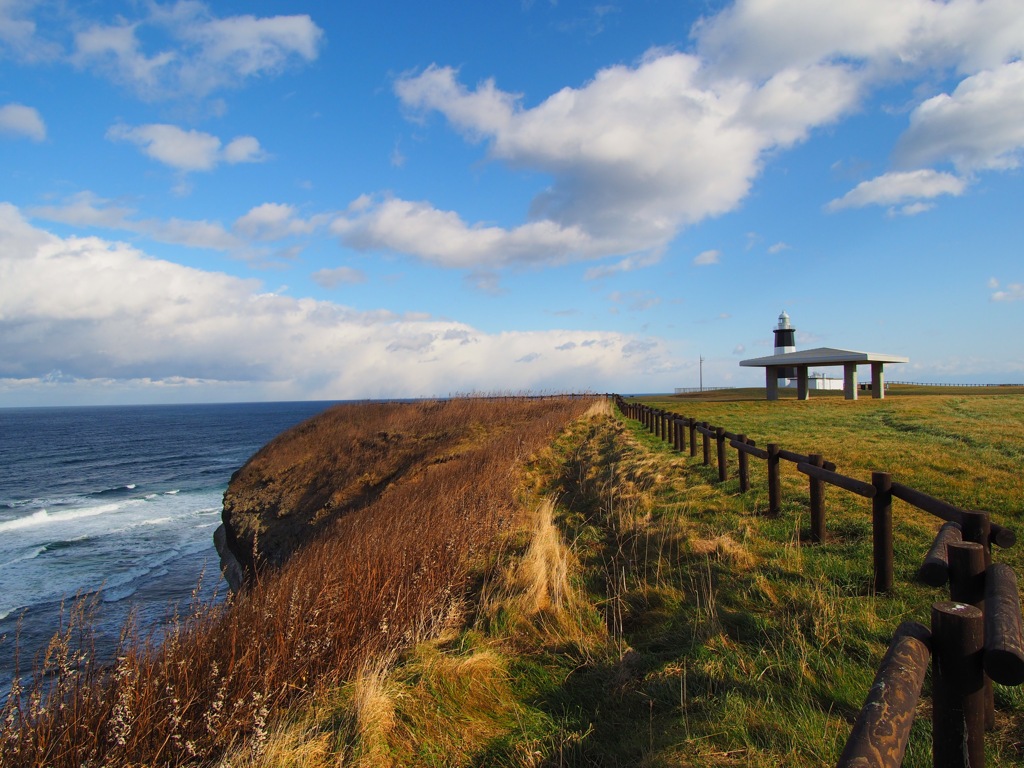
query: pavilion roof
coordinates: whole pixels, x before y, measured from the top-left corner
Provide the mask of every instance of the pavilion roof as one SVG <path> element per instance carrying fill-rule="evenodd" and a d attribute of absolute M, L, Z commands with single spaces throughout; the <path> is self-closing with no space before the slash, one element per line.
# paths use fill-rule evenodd
<path fill-rule="evenodd" d="M 751 367 L 790 366 L 823 366 L 842 365 L 848 363 L 906 363 L 910 361 L 907 357 L 826 347 L 813 348 L 815 349 L 804 350 L 744 360 L 740 362 L 740 366 Z"/>

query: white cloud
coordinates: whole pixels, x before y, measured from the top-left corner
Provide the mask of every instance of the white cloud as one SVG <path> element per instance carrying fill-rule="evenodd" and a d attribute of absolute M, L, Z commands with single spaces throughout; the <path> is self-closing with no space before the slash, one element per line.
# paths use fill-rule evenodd
<path fill-rule="evenodd" d="M 721 251 L 712 249 L 713 250 L 706 250 L 697 255 L 693 260 L 692 264 L 699 266 L 713 265 L 719 263 L 721 255 Z"/>
<path fill-rule="evenodd" d="M 935 72 L 966 77 L 942 111 L 928 101 L 915 112 L 903 146 L 909 159 L 952 160 L 961 168 L 1010 167 L 1018 162 L 1023 126 L 1018 70 L 1024 68 L 1024 18 L 1017 0 L 870 0 L 839 5 L 818 0 L 740 0 L 692 27 L 693 53 L 651 49 L 637 64 L 607 67 L 580 87 L 567 87 L 528 108 L 522 95 L 502 90 L 493 78 L 468 87 L 452 67 L 434 65 L 396 80 L 395 93 L 414 119 L 436 111 L 470 141 L 485 143 L 489 158 L 549 175 L 553 183 L 532 200 L 528 222 L 549 224 L 555 232 L 578 231 L 584 241 L 531 250 L 531 260 L 556 263 L 569 257 L 590 258 L 660 249 L 687 225 L 734 210 L 746 196 L 769 154 L 805 140 L 814 129 L 830 124 L 859 108 L 874 87 Z M 438 226 L 437 252 L 427 255 L 412 242 L 407 253 L 441 264 L 460 263 L 459 244 L 452 241 L 454 211 L 419 217 L 423 234 Z M 395 238 L 387 232 L 362 231 L 361 246 L 396 248 Z M 501 246 L 518 230 L 467 225 L 458 219 L 457 228 L 485 230 Z M 921 200 L 908 199 L 892 212 L 912 216 L 928 208 Z M 525 258 L 502 247 L 497 265 Z M 966 128 L 974 120 L 992 130 L 973 134 Z M 608 275 L 613 268 L 595 267 L 589 277 Z M 845 200 L 847 205 L 873 190 L 870 186 Z M 430 204 L 417 203 L 424 214 Z"/>
<path fill-rule="evenodd" d="M 0 350 L 0 400 L 66 386 L 59 396 L 67 402 L 76 400 L 75 388 L 122 388 L 182 387 L 212 393 L 245 387 L 252 398 L 346 398 L 424 395 L 471 391 L 515 391 L 535 389 L 619 389 L 672 366 L 674 357 L 662 341 L 609 332 L 553 330 L 533 332 L 484 333 L 464 324 L 380 310 L 363 313 L 338 304 L 263 292 L 258 283 L 155 259 L 129 246 L 91 237 L 62 238 L 30 225 L 13 205 L 0 206 Z M 571 342 L 577 345 L 572 355 L 544 353 Z M 44 378 L 55 370 L 63 372 L 46 384 Z M 530 358 L 531 365 L 514 364 Z"/>
<path fill-rule="evenodd" d="M 776 255 L 792 248 L 785 242 L 780 241 L 774 244 L 768 248 L 768 253 L 772 255 Z"/>
<path fill-rule="evenodd" d="M 414 202 L 392 198 L 377 201 L 363 197 L 350 206 L 350 213 L 335 220 L 331 228 L 347 246 L 360 250 L 386 250 L 409 254 L 439 266 L 471 268 L 504 266 L 513 263 L 547 263 L 564 261 L 581 252 L 590 252 L 600 247 L 577 227 L 562 227 L 551 221 L 531 222 L 512 229 L 486 225 L 468 225 L 455 212 L 438 210 L 425 202 Z"/>
<path fill-rule="evenodd" d="M 366 275 L 362 271 L 351 267 L 341 266 L 341 267 L 322 269 L 317 271 L 312 274 L 312 279 L 318 284 L 325 288 L 332 289 L 340 285 L 348 285 L 362 283 L 366 281 Z"/>
<path fill-rule="evenodd" d="M 998 282 L 993 279 L 989 282 L 989 287 L 994 289 L 990 300 L 1000 302 L 1024 301 L 1024 283 L 1011 283 L 1001 288 Z"/>
<path fill-rule="evenodd" d="M 261 162 L 267 157 L 257 139 L 251 136 L 242 136 L 234 139 L 225 146 L 222 155 L 224 161 L 230 164 L 257 162 Z"/>
<path fill-rule="evenodd" d="M 114 24 L 96 23 L 75 33 L 72 61 L 79 66 L 95 69 L 134 89 L 145 99 L 176 98 L 201 98 L 221 89 L 239 87 L 251 78 L 278 74 L 294 63 L 317 59 L 324 32 L 306 15 L 278 16 L 258 18 L 251 15 L 216 17 L 204 3 L 182 1 L 171 5 L 145 4 L 143 16 L 129 19 L 121 17 Z"/>
<path fill-rule="evenodd" d="M 929 199 L 944 195 L 960 196 L 965 190 L 968 184 L 965 180 L 951 174 L 923 169 L 903 172 L 891 172 L 861 183 L 841 198 L 833 199 L 825 208 L 830 211 L 874 205 L 899 205 L 923 199 Z M 911 205 L 910 213 L 917 212 L 913 210 Z"/>
<path fill-rule="evenodd" d="M 223 148 L 220 138 L 204 132 L 184 129 L 170 124 L 149 124 L 135 127 L 117 123 L 107 131 L 106 137 L 112 141 L 124 141 L 137 144 L 147 156 L 180 171 L 210 171 L 222 162 L 232 163 L 261 161 L 264 157 L 258 141 L 252 137 L 238 137 Z"/>
<path fill-rule="evenodd" d="M 271 241 L 297 236 L 309 235 L 329 222 L 330 216 L 324 213 L 305 220 L 299 217 L 294 206 L 287 204 L 265 203 L 254 207 L 234 222 L 233 230 L 244 237 L 256 240 Z"/>
<path fill-rule="evenodd" d="M 79 227 L 96 227 L 124 231 L 142 235 L 158 242 L 229 252 L 240 257 L 252 257 L 259 254 L 252 250 L 246 241 L 227 231 L 220 223 L 201 220 L 185 220 L 173 218 L 168 220 L 134 218 L 136 211 L 127 207 L 114 205 L 90 192 L 83 192 L 73 196 L 63 205 L 33 207 L 29 212 L 35 217 Z"/>
<path fill-rule="evenodd" d="M 859 0 L 855 3 L 833 3 L 820 0 L 738 0 L 722 12 L 696 25 L 693 31 L 700 53 L 714 62 L 723 74 L 759 79 L 790 67 L 807 67 L 823 62 L 856 61 L 867 78 L 885 78 L 927 67 L 957 67 L 961 72 L 979 71 L 1024 55 L 1024 22 L 1018 0 L 899 0 Z"/>
<path fill-rule="evenodd" d="M 854 106 L 859 94 L 856 78 L 843 67 L 819 67 L 781 72 L 763 83 L 711 78 L 698 57 L 676 52 L 654 51 L 634 66 L 615 66 L 599 71 L 593 80 L 580 88 L 564 88 L 533 108 L 524 108 L 518 95 L 500 91 L 492 80 L 471 90 L 459 83 L 454 68 L 431 66 L 422 73 L 399 78 L 394 90 L 408 109 L 439 112 L 471 140 L 488 140 L 490 155 L 513 166 L 537 169 L 554 177 L 553 185 L 533 200 L 530 226 L 542 224 L 556 232 L 579 233 L 568 245 L 582 258 L 663 247 L 684 226 L 733 209 L 747 194 L 767 151 L 801 141 L 814 126 L 829 123 Z M 555 254 L 539 252 L 537 258 L 551 261 L 566 256 L 562 243 Z"/>
<path fill-rule="evenodd" d="M 940 94 L 927 100 L 917 107 L 911 115 L 909 128 L 901 138 L 896 149 L 896 158 L 903 167 L 920 167 L 935 163 L 950 162 L 961 172 L 985 169 L 1003 170 L 1020 166 L 1024 148 L 1024 61 L 1016 61 L 993 70 L 984 71 L 961 81 L 952 94 Z"/>
<path fill-rule="evenodd" d="M 43 141 L 46 137 L 46 127 L 39 112 L 34 108 L 14 103 L 10 103 L 0 107 L 0 135 L 4 134 L 27 137 L 36 141 Z"/>
<path fill-rule="evenodd" d="M 623 259 L 614 264 L 595 267 L 588 269 L 584 275 L 584 280 L 591 280 L 603 278 L 621 272 L 628 272 L 653 266 L 661 262 L 662 252 L 654 252 L 645 254 L 630 256 Z"/>
<path fill-rule="evenodd" d="M 61 54 L 60 46 L 39 37 L 36 24 L 29 16 L 38 4 L 35 0 L 0 0 L 0 57 L 11 56 L 19 61 L 29 63 L 53 60 Z"/>

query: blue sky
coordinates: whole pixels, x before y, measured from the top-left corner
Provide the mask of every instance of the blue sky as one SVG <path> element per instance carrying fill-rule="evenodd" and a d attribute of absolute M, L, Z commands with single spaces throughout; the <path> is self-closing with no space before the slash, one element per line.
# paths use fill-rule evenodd
<path fill-rule="evenodd" d="M 775 317 L 785 308 L 797 329 L 797 347 L 830 346 L 908 356 L 911 363 L 889 368 L 890 380 L 973 382 L 1024 382 L 1024 12 L 1018 0 L 858 0 L 743 0 L 739 2 L 551 2 L 341 3 L 0 0 L 0 406 L 17 405 L 434 396 L 483 391 L 664 391 L 696 385 L 702 355 L 705 385 L 763 385 L 760 371 L 739 368 L 739 360 L 770 354 Z"/>

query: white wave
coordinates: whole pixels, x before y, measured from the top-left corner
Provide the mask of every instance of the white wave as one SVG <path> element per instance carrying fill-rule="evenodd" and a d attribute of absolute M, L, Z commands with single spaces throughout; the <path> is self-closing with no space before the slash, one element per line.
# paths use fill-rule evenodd
<path fill-rule="evenodd" d="M 168 523 L 174 522 L 174 518 L 170 517 L 160 517 L 158 518 L 149 519 L 141 521 L 141 525 L 150 526 L 157 526 L 164 525 Z"/>
<path fill-rule="evenodd" d="M 151 494 L 146 494 L 144 497 L 145 500 L 151 500 L 157 497 L 158 494 L 154 493 L 149 493 Z"/>
<path fill-rule="evenodd" d="M 177 489 L 173 490 L 172 490 L 164 492 L 166 496 L 167 495 L 175 495 L 177 494 L 181 491 Z"/>
<path fill-rule="evenodd" d="M 18 530 L 67 522 L 83 518 L 93 517 L 116 511 L 121 508 L 122 504 L 108 504 L 94 507 L 86 507 L 51 513 L 44 509 L 39 510 L 31 515 L 0 523 L 0 532 Z"/>
<path fill-rule="evenodd" d="M 124 487 L 129 490 L 133 490 L 138 486 L 134 483 L 133 483 L 125 485 L 127 486 Z"/>

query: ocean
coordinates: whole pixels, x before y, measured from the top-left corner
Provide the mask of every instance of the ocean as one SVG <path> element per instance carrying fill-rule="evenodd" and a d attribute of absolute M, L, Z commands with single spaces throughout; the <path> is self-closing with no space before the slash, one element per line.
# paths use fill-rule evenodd
<path fill-rule="evenodd" d="M 226 591 L 211 536 L 220 522 L 222 498 L 232 473 L 272 437 L 330 406 L 324 402 L 0 409 L 0 698 L 6 693 L 13 673 L 15 635 L 18 639 L 21 673 L 23 677 L 59 625 L 62 601 L 66 610 L 77 596 L 92 595 L 98 598 L 98 652 L 101 657 L 114 651 L 122 624 L 132 612 L 143 631 L 158 630 L 177 604 L 186 606 L 202 577 L 202 599 L 213 600 Z"/>

